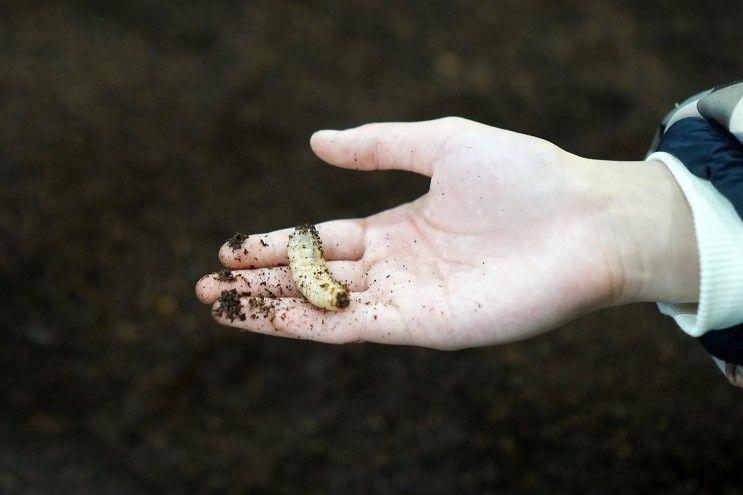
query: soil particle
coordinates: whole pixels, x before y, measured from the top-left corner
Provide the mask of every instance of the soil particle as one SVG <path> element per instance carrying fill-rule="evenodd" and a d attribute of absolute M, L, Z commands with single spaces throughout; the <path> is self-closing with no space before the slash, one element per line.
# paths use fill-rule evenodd
<path fill-rule="evenodd" d="M 223 269 L 218 272 L 217 273 L 216 280 L 222 282 L 235 282 L 237 278 L 233 274 L 231 270 L 225 269 Z"/>
<path fill-rule="evenodd" d="M 267 319 L 272 322 L 276 316 L 277 307 L 275 303 L 272 299 L 263 297 L 254 297 L 256 296 L 247 298 L 247 303 L 251 313 L 250 318 L 255 319 L 262 317 Z M 285 312 L 282 316 L 283 320 L 285 317 Z"/>
<path fill-rule="evenodd" d="M 218 311 L 219 311 L 232 321 L 240 316 L 241 309 L 240 298 L 236 290 L 236 289 L 222 291 L 218 301 L 220 305 Z M 244 320 L 244 315 L 240 318 Z"/>
<path fill-rule="evenodd" d="M 244 241 L 247 240 L 249 236 L 245 234 L 237 232 L 226 241 L 226 242 L 229 247 L 234 251 L 235 251 L 241 248 Z"/>

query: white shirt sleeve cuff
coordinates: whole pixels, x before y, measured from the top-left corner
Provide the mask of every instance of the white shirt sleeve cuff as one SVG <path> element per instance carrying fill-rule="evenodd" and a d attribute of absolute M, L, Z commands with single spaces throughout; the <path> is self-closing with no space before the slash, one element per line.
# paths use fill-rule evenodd
<path fill-rule="evenodd" d="M 682 190 L 692 210 L 700 262 L 700 298 L 698 304 L 678 304 L 658 303 L 659 310 L 664 314 L 672 317 L 685 332 L 692 336 L 700 336 L 710 330 L 727 328 L 743 322 L 743 222 L 732 205 L 709 181 L 696 177 L 674 156 L 665 152 L 656 152 L 649 155 L 645 160 L 656 160 L 665 164 Z"/>

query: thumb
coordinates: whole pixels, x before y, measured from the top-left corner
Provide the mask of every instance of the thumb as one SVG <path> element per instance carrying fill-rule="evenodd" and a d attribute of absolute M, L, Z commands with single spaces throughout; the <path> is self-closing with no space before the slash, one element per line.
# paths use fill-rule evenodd
<path fill-rule="evenodd" d="M 326 162 L 336 166 L 358 170 L 375 170 L 394 169 L 410 171 L 428 176 L 432 176 L 434 164 L 441 153 L 443 143 L 454 134 L 466 126 L 467 120 L 454 117 L 448 117 L 436 120 L 407 123 L 373 123 L 342 131 L 330 130 L 322 130 L 314 133 L 310 140 L 311 147 L 317 156 Z"/>

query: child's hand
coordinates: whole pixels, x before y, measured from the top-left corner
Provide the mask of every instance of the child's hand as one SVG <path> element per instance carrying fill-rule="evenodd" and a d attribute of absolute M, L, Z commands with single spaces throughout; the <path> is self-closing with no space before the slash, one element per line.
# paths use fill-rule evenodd
<path fill-rule="evenodd" d="M 698 263 L 691 215 L 681 192 L 662 164 L 591 161 L 572 155 L 545 141 L 458 118 L 447 118 L 428 122 L 371 124 L 345 131 L 321 131 L 312 136 L 311 147 L 320 158 L 333 165 L 360 170 L 401 169 L 431 176 L 430 192 L 414 201 L 364 219 L 333 221 L 318 225 L 328 266 L 335 278 L 350 285 L 351 306 L 338 312 L 321 311 L 305 301 L 294 286 L 287 264 L 286 247 L 291 229 L 251 236 L 237 249 L 224 244 L 218 256 L 235 278 L 209 274 L 197 282 L 198 299 L 211 305 L 219 323 L 261 333 L 336 343 L 367 341 L 453 349 L 521 339 L 555 327 L 590 310 L 639 300 L 696 301 L 698 286 Z M 219 311 L 221 292 L 234 288 L 243 294 L 241 316 Z"/>

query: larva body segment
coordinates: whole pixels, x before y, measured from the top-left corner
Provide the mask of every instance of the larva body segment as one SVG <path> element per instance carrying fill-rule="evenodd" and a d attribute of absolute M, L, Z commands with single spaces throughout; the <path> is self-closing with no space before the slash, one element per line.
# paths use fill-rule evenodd
<path fill-rule="evenodd" d="M 317 307 L 332 311 L 337 311 L 348 306 L 350 302 L 348 288 L 334 279 L 327 269 L 322 250 L 321 241 L 316 228 L 312 225 L 304 225 L 296 228 L 289 238 L 287 250 L 292 277 L 299 290 L 310 303 Z"/>

